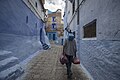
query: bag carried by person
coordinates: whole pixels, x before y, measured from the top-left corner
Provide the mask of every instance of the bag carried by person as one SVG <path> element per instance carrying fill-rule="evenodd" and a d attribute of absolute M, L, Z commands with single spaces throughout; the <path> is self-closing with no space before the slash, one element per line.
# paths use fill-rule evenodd
<path fill-rule="evenodd" d="M 62 53 L 60 56 L 59 60 L 62 65 L 63 65 L 68 62 L 68 60 L 66 56 Z"/>
<path fill-rule="evenodd" d="M 73 59 L 73 64 L 80 64 L 80 60 L 76 57 L 74 58 Z"/>

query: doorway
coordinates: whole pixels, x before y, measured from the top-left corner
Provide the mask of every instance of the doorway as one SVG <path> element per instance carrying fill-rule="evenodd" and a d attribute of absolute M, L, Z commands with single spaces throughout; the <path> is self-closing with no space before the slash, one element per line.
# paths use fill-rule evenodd
<path fill-rule="evenodd" d="M 53 34 L 53 40 L 55 40 L 55 34 Z"/>

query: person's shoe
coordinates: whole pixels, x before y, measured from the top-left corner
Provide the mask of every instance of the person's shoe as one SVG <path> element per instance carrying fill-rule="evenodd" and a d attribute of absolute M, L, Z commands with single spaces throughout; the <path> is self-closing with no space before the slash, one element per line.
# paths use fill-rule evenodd
<path fill-rule="evenodd" d="M 67 71 L 67 75 L 72 75 L 74 73 L 70 72 L 68 73 Z"/>
<path fill-rule="evenodd" d="M 68 75 L 67 78 L 70 79 L 71 79 L 71 75 Z"/>
<path fill-rule="evenodd" d="M 71 74 L 70 76 L 69 74 L 67 77 L 68 80 L 71 80 L 72 78 Z"/>
<path fill-rule="evenodd" d="M 70 72 L 70 76 L 71 75 L 74 73 Z"/>
<path fill-rule="evenodd" d="M 72 78 L 72 72 L 70 72 L 67 77 L 69 80 L 73 79 Z"/>

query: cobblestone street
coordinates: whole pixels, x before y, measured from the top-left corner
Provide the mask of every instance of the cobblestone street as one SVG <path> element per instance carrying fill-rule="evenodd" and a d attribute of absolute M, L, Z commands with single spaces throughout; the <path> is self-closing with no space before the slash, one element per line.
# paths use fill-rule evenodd
<path fill-rule="evenodd" d="M 67 80 L 67 76 L 66 69 L 65 65 L 61 65 L 59 62 L 59 58 L 58 58 L 60 53 L 62 52 L 62 46 L 55 46 L 55 45 L 51 47 L 52 48 L 46 51 L 44 51 L 33 58 L 27 65 L 27 69 L 23 77 L 23 80 Z M 73 65 L 72 68 L 73 73 L 72 80 L 89 80 L 82 71 L 79 67 L 79 65 Z"/>

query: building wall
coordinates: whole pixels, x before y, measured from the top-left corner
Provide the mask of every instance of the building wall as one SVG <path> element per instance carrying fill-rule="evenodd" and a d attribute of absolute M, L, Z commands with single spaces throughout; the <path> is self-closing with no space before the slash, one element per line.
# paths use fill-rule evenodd
<path fill-rule="evenodd" d="M 118 17 L 120 14 L 120 1 L 118 0 L 108 0 L 104 1 L 98 0 L 84 0 L 84 1 L 80 7 L 79 10 L 79 19 L 80 19 L 78 27 L 76 27 L 77 29 L 72 28 L 77 24 L 73 22 L 77 21 L 75 17 L 71 23 L 69 28 L 76 31 L 76 38 L 77 42 L 78 52 L 77 52 L 80 57 L 81 63 L 85 68 L 94 80 L 119 80 L 120 78 L 120 57 L 119 52 L 120 54 L 120 32 L 119 34 L 120 26 L 119 22 L 120 18 Z M 97 35 L 96 38 L 83 38 L 84 33 L 83 30 L 85 25 L 94 20 L 95 19 L 97 19 L 96 23 L 96 31 Z M 67 19 L 69 18 L 67 17 L 66 17 Z M 76 13 L 75 15 L 77 15 Z"/>
<path fill-rule="evenodd" d="M 57 28 L 60 27 L 61 27 L 61 19 L 62 21 L 61 16 L 61 12 L 54 12 L 50 14 L 48 14 L 48 16 L 47 21 L 48 19 L 47 23 L 47 27 L 50 27 L 51 31 L 52 29 L 52 23 L 55 23 Z M 55 22 L 51 21 L 54 20 L 51 18 L 55 17 Z"/>
<path fill-rule="evenodd" d="M 40 0 L 23 0 L 27 6 L 31 9 L 38 18 L 43 20 L 44 22 L 44 15 L 45 17 L 43 10 L 44 10 L 41 4 Z M 42 1 L 43 3 L 44 5 L 44 0 Z"/>
<path fill-rule="evenodd" d="M 68 5 L 66 6 L 69 6 L 65 9 L 67 10 L 66 13 L 67 11 L 66 15 L 68 20 L 67 21 L 67 25 L 69 23 L 72 17 L 71 18 L 72 14 L 72 9 L 71 11 L 72 7 L 72 3 L 71 5 L 70 1 L 66 1 Z"/>
<path fill-rule="evenodd" d="M 47 34 L 49 34 L 53 35 L 54 31 L 55 32 L 56 38 L 55 40 L 57 40 L 58 36 L 59 38 L 60 36 L 63 31 L 63 26 L 61 22 L 62 22 L 61 15 L 61 11 L 57 10 L 56 12 L 52 12 L 48 14 L 47 20 L 46 29 Z M 50 40 L 54 40 L 52 39 L 51 39 L 49 35 L 47 35 Z M 53 29 L 53 24 L 55 24 L 54 28 Z M 54 19 L 53 21 L 53 17 L 55 17 Z M 52 36 L 52 38 L 53 38 L 53 37 Z"/>
<path fill-rule="evenodd" d="M 38 18 L 34 13 L 35 12 L 32 12 L 22 0 L 0 0 L 0 50 L 4 50 L 11 51 L 13 52 L 13 56 L 15 56 L 17 57 L 22 61 L 32 54 L 36 52 L 37 51 L 42 49 L 42 46 L 40 40 L 40 35 L 42 36 L 44 35 L 41 35 L 40 30 L 43 28 L 44 24 L 41 19 Z"/>
<path fill-rule="evenodd" d="M 97 39 L 100 40 L 120 40 L 119 31 L 120 27 L 118 26 L 119 22 L 116 20 L 119 20 L 120 18 L 118 18 L 119 14 L 120 7 L 118 5 L 119 1 L 115 1 L 111 0 L 109 1 L 107 0 L 103 2 L 104 1 L 97 1 L 91 0 L 93 1 L 88 2 L 90 1 L 86 1 L 84 5 L 82 7 L 80 11 L 81 14 L 80 15 L 81 22 L 80 23 L 81 25 L 79 26 L 84 26 L 85 24 L 90 22 L 95 19 L 97 19 Z M 94 3 L 92 2 L 96 3 L 92 6 L 90 6 Z M 81 28 L 82 30 L 82 27 Z"/>

